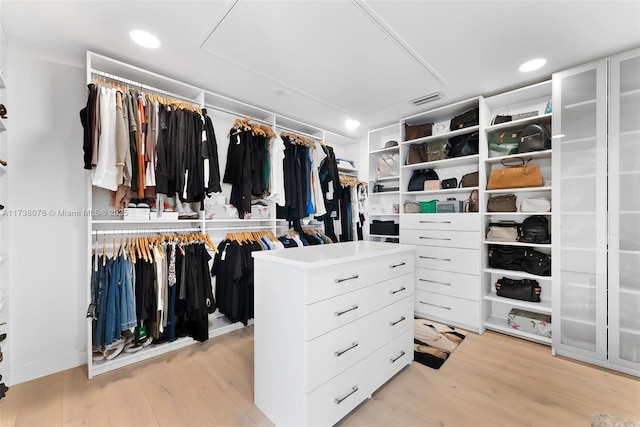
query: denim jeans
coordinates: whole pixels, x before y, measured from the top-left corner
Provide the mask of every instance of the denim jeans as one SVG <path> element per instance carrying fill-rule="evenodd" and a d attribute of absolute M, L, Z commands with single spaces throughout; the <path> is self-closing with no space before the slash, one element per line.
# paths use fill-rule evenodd
<path fill-rule="evenodd" d="M 92 274 L 92 280 L 95 275 L 96 297 L 95 315 L 93 323 L 94 327 L 93 346 L 96 347 L 104 348 L 105 342 L 105 316 L 107 309 L 108 277 L 108 270 L 109 261 L 104 267 L 101 259 L 99 259 L 98 266 L 98 272 L 94 271 Z"/>
<path fill-rule="evenodd" d="M 134 328 L 137 323 L 133 290 L 133 284 L 134 270 L 132 260 L 121 258 L 116 259 L 120 266 L 120 278 L 119 282 L 120 290 L 120 331 Z"/>
<path fill-rule="evenodd" d="M 108 285 L 106 309 L 105 314 L 104 339 L 105 345 L 109 345 L 114 341 L 120 338 L 121 334 L 120 333 L 120 312 L 119 308 L 120 294 L 120 287 L 118 284 L 120 280 L 121 273 L 118 260 L 109 259 L 107 261 L 108 279 L 107 281 Z"/>

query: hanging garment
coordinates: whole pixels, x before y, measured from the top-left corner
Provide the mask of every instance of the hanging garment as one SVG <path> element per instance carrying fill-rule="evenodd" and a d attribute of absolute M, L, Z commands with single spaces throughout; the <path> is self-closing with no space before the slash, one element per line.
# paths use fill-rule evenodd
<path fill-rule="evenodd" d="M 252 136 L 251 131 L 239 131 L 232 128 L 230 132 L 230 136 L 224 177 L 223 180 L 224 183 L 232 184 L 230 203 L 238 209 L 239 218 L 242 219 L 246 213 L 251 211 L 251 192 L 252 188 L 251 173 L 252 157 L 251 148 L 251 142 Z"/>
<path fill-rule="evenodd" d="M 207 114 L 206 110 L 203 110 L 204 126 L 205 133 L 203 138 L 202 147 L 202 156 L 205 160 L 205 180 L 204 178 L 206 193 L 217 192 L 221 192 L 219 162 L 218 151 L 214 128 L 211 118 Z"/>
<path fill-rule="evenodd" d="M 285 147 L 284 142 L 280 136 L 277 135 L 270 139 L 269 146 L 270 172 L 269 177 L 269 195 L 267 199 L 272 200 L 279 206 L 285 206 L 285 201 L 284 174 L 283 165 L 285 154 L 284 155 Z"/>
<path fill-rule="evenodd" d="M 116 90 L 100 87 L 100 113 L 101 131 L 98 146 L 98 161 L 93 174 L 92 185 L 113 191 L 117 190 L 116 144 L 115 128 L 116 118 Z"/>

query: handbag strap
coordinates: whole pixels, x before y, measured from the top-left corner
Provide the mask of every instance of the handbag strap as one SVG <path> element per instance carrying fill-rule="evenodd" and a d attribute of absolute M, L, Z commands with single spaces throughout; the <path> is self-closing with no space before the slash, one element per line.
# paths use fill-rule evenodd
<path fill-rule="evenodd" d="M 532 159 L 532 158 L 525 159 L 521 157 L 513 157 L 511 158 L 503 159 L 501 160 L 501 164 L 506 168 L 521 167 L 525 166 L 525 168 L 528 164 Z"/>

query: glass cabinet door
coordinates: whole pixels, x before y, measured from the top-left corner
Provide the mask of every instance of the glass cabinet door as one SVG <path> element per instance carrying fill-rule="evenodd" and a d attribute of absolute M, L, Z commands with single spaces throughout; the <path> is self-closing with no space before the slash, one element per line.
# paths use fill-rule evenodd
<path fill-rule="evenodd" d="M 553 177 L 552 208 L 554 212 L 552 228 L 553 247 L 552 251 L 553 303 L 552 319 L 554 352 L 579 356 L 589 359 L 606 360 L 607 354 L 607 215 L 607 61 L 603 60 L 553 74 L 553 121 L 552 125 Z"/>
<path fill-rule="evenodd" d="M 609 139 L 609 213 L 610 217 L 609 260 L 609 355 L 610 362 L 640 370 L 640 49 L 610 58 Z"/>

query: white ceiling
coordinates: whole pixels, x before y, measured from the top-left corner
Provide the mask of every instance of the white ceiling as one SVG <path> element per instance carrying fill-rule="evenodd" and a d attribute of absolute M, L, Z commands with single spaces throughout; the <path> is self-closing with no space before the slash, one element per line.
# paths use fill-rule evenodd
<path fill-rule="evenodd" d="M 640 46 L 640 1 L 483 1 L 410 1 L 314 0 L 282 1 L 21 1 L 0 0 L 1 21 L 7 43 L 32 46 L 61 61 L 83 65 L 85 50 L 90 50 L 344 135 L 361 136 L 368 130 L 432 108 L 479 95 L 489 95 L 550 78 L 550 73 Z M 138 27 L 156 34 L 163 44 L 158 50 L 147 50 L 132 43 L 127 34 Z M 527 75 L 516 71 L 521 62 L 536 57 L 546 57 L 546 67 Z M 443 99 L 417 108 L 409 100 L 438 91 L 444 94 Z M 363 123 L 356 132 L 348 132 L 343 125 L 349 116 Z"/>

